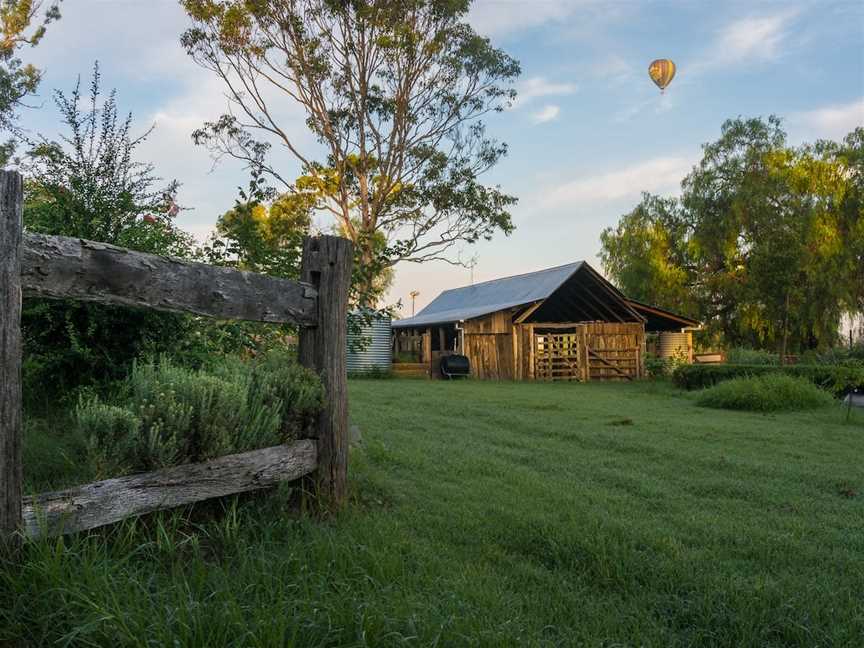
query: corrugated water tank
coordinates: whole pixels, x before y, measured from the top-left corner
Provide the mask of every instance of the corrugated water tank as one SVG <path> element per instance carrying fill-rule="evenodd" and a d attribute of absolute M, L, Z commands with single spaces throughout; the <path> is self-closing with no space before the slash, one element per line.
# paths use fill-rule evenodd
<path fill-rule="evenodd" d="M 691 334 L 688 332 L 661 332 L 659 335 L 659 357 L 665 359 L 677 359 L 691 362 L 690 351 L 692 346 L 691 339 Z"/>
<path fill-rule="evenodd" d="M 356 311 L 349 314 L 349 323 L 354 322 L 359 323 L 359 331 L 357 326 L 349 325 L 348 335 L 347 368 L 348 373 L 366 373 L 372 371 L 389 372 L 392 368 L 392 331 L 391 318 L 387 315 L 375 312 L 367 315 Z"/>

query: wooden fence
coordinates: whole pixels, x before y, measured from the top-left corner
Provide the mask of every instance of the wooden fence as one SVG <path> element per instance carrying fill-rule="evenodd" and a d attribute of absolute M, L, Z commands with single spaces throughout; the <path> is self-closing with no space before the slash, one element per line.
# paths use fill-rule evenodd
<path fill-rule="evenodd" d="M 21 175 L 13 171 L 0 171 L 0 544 L 24 536 L 67 533 L 102 526 L 128 517 L 221 496 L 265 488 L 282 481 L 310 475 L 322 505 L 337 506 L 345 499 L 347 474 L 347 310 L 353 251 L 350 240 L 328 236 L 304 239 L 300 281 L 291 281 L 258 274 L 171 259 L 79 239 L 23 233 L 22 217 L 23 187 Z M 21 311 L 22 295 L 75 300 L 189 313 L 225 319 L 297 324 L 300 328 L 298 355 L 301 363 L 319 373 L 325 390 L 325 404 L 319 416 L 315 438 L 148 473 L 110 479 L 66 490 L 29 497 L 23 497 L 21 358 L 22 354 Z"/>

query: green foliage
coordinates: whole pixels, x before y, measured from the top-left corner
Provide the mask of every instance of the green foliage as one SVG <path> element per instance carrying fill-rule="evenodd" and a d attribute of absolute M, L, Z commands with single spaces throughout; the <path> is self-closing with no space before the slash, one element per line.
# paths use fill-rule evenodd
<path fill-rule="evenodd" d="M 701 406 L 712 408 L 764 412 L 803 410 L 828 406 L 835 402 L 831 394 L 815 385 L 808 379 L 777 373 L 769 373 L 759 376 L 733 378 L 704 390 L 698 395 L 697 403 Z"/>
<path fill-rule="evenodd" d="M 803 363 L 812 364 L 845 365 L 854 366 L 859 365 L 864 367 L 864 341 L 850 347 L 834 347 L 822 352 L 810 351 L 803 354 L 801 359 Z"/>
<path fill-rule="evenodd" d="M 703 146 L 703 158 L 683 181 L 681 200 L 644 195 L 640 205 L 601 235 L 603 268 L 626 294 L 697 317 L 707 325 L 706 335 L 725 344 L 774 349 L 779 352 L 831 347 L 837 340 L 840 317 L 847 312 L 861 312 L 864 307 L 864 274 L 864 127 L 851 132 L 842 143 L 820 141 L 813 145 L 789 146 L 779 118 L 736 120 L 724 122 L 719 140 Z"/>
<path fill-rule="evenodd" d="M 36 92 L 41 78 L 41 72 L 31 64 L 24 63 L 18 55 L 24 46 L 33 47 L 40 42 L 49 23 L 60 18 L 59 5 L 61 0 L 50 0 L 40 20 L 39 15 L 44 3 L 38 0 L 0 0 L 0 131 L 20 136 L 17 126 L 17 110 L 23 106 L 26 98 Z M 17 142 L 13 139 L 0 144 L 0 167 L 4 167 L 14 153 Z"/>
<path fill-rule="evenodd" d="M 95 67 L 88 98 L 83 98 L 79 81 L 69 96 L 58 90 L 54 97 L 66 130 L 58 142 L 42 137 L 32 143 L 25 194 L 24 219 L 28 231 L 85 238 L 147 252 L 188 258 L 192 255 L 193 240 L 171 223 L 177 209 L 173 201 L 176 182 L 157 189 L 152 165 L 135 162 L 137 149 L 147 135 L 133 137 L 131 115 L 121 119 L 114 92 L 101 101 L 99 66 Z M 184 343 L 192 321 L 185 316 L 82 303 L 34 299 L 25 302 L 22 320 L 25 342 L 25 377 L 30 401 L 53 398 L 80 385 L 116 379 L 124 375 L 133 359 L 143 354 L 174 350 Z M 142 218 L 154 214 L 155 223 Z"/>
<path fill-rule="evenodd" d="M 252 2 L 245 0 L 182 0 L 194 25 L 182 35 L 182 44 L 197 63 L 218 75 L 245 118 L 229 114 L 207 123 L 192 138 L 218 156 L 233 156 L 279 185 L 290 201 L 334 220 L 338 230 L 353 241 L 358 253 L 357 304 L 375 307 L 382 277 L 400 260 L 420 262 L 447 257 L 456 248 L 514 230 L 509 208 L 517 201 L 496 186 L 483 185 L 479 178 L 506 154 L 506 145 L 487 137 L 483 116 L 508 107 L 516 95 L 512 86 L 521 69 L 516 61 L 475 32 L 467 20 L 469 2 L 333 2 L 329 0 Z M 275 107 L 281 100 L 296 104 L 305 114 L 308 127 L 326 156 L 315 160 L 283 124 Z M 273 142 L 291 152 L 302 167 L 302 175 L 294 180 L 267 160 Z"/>
<path fill-rule="evenodd" d="M 679 366 L 673 373 L 673 381 L 679 387 L 690 390 L 706 388 L 734 378 L 780 374 L 806 379 L 815 385 L 839 396 L 851 390 L 864 388 L 864 367 L 819 365 L 734 365 L 730 364 L 702 365 L 695 364 Z"/>
<path fill-rule="evenodd" d="M 273 354 L 250 363 L 229 357 L 205 369 L 193 370 L 175 365 L 168 359 L 136 364 L 111 401 L 96 397 L 83 398 L 76 411 L 76 424 L 81 434 L 86 435 L 91 460 L 98 474 L 104 476 L 153 470 L 179 464 L 203 461 L 227 454 L 276 445 L 298 437 L 313 425 L 323 399 L 322 387 L 316 376 L 284 355 Z"/>
<path fill-rule="evenodd" d="M 260 170 L 253 169 L 248 190 L 240 190 L 240 196 L 233 208 L 218 219 L 215 234 L 208 240 L 201 253 L 205 261 L 214 265 L 227 266 L 274 276 L 295 279 L 299 277 L 303 237 L 310 234 L 312 202 L 303 194 L 284 194 L 274 198 L 273 189 L 266 186 Z"/>
<path fill-rule="evenodd" d="M 658 378 L 667 376 L 672 373 L 673 368 L 668 360 L 654 355 L 646 355 L 644 359 L 644 364 L 647 375 L 652 378 Z"/>
<path fill-rule="evenodd" d="M 734 365 L 780 365 L 780 360 L 779 355 L 765 350 L 755 349 L 751 349 L 743 347 L 733 347 L 726 352 L 727 363 Z"/>

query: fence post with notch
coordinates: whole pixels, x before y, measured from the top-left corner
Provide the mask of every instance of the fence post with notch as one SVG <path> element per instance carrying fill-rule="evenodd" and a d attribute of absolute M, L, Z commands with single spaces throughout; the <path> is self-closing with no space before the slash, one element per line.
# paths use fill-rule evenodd
<path fill-rule="evenodd" d="M 22 294 L 20 266 L 22 235 L 23 182 L 20 174 L 14 171 L 0 170 L 0 546 L 14 540 L 22 522 L 22 484 L 23 480 L 22 429 L 23 424 L 21 370 L 22 356 L 21 310 L 22 306 Z"/>
<path fill-rule="evenodd" d="M 347 239 L 331 235 L 304 239 L 301 266 L 301 280 L 315 287 L 318 292 L 318 324 L 313 327 L 306 326 L 300 328 L 298 356 L 301 364 L 314 370 L 321 378 L 325 393 L 325 402 L 317 424 L 318 467 L 314 476 L 316 492 L 326 502 L 337 507 L 344 502 L 347 490 L 348 444 L 347 371 L 346 367 L 348 298 L 353 264 L 353 243 Z"/>

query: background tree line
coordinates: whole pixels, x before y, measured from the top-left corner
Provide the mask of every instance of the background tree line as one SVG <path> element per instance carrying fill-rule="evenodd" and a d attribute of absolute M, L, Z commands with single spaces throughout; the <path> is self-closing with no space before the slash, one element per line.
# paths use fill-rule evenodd
<path fill-rule="evenodd" d="M 704 342 L 772 349 L 780 353 L 830 347 L 838 342 L 840 319 L 846 313 L 864 313 L 864 128 L 857 128 L 840 142 L 824 141 L 792 147 L 778 117 L 766 119 L 735 119 L 724 122 L 719 140 L 703 146 L 703 158 L 683 180 L 680 198 L 665 198 L 645 193 L 637 206 L 601 234 L 601 258 L 605 271 L 627 295 L 699 318 L 708 327 Z"/>

